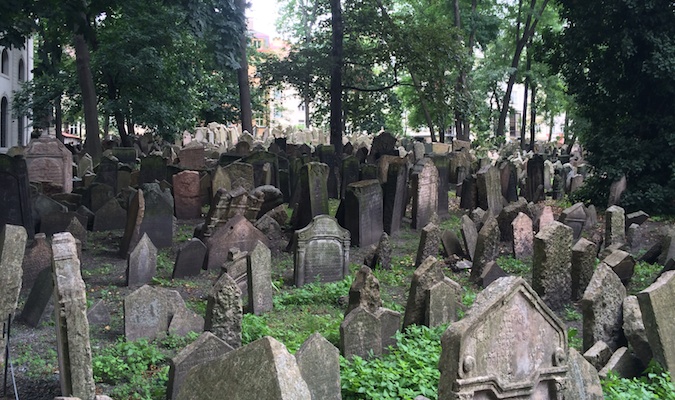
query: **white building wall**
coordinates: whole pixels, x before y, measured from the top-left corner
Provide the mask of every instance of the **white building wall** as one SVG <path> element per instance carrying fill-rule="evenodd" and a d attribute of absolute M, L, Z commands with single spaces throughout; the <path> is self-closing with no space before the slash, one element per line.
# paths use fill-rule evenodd
<path fill-rule="evenodd" d="M 0 130 L 4 135 L 0 137 L 0 152 L 5 153 L 10 147 L 17 146 L 24 146 L 29 142 L 32 129 L 31 125 L 31 121 L 24 117 L 20 119 L 16 118 L 12 115 L 12 102 L 14 94 L 21 86 L 21 81 L 27 81 L 32 80 L 33 76 L 32 70 L 34 65 L 33 52 L 33 39 L 28 39 L 26 45 L 21 49 L 0 47 L 0 58 L 6 50 L 7 57 L 0 59 L 6 62 L 4 70 L 0 70 L 0 105 L 6 101 L 6 109 L 4 108 L 0 111 L 4 111 L 0 117 L 0 124 L 4 124 L 4 129 Z M 20 64 L 22 64 L 22 78 L 20 81 Z"/>

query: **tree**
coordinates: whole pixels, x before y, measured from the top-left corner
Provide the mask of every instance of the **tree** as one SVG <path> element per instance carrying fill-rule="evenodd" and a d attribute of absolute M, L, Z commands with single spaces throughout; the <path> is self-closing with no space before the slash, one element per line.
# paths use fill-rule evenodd
<path fill-rule="evenodd" d="M 602 204 L 606 201 L 610 184 L 625 175 L 628 188 L 620 201 L 629 210 L 642 209 L 649 212 L 672 212 L 675 196 L 675 127 L 675 17 L 670 0 L 659 0 L 640 2 L 617 0 L 598 2 L 582 2 L 570 0 L 559 0 L 565 28 L 551 45 L 557 47 L 559 52 L 553 65 L 563 71 L 570 93 L 574 96 L 580 117 L 588 122 L 587 128 L 579 131 L 579 137 L 588 152 L 588 159 L 595 172 L 580 195 L 596 204 Z"/>

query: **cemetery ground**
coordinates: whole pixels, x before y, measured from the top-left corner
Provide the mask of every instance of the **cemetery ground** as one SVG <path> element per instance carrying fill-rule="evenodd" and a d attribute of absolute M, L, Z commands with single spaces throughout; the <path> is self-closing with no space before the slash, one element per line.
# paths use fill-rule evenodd
<path fill-rule="evenodd" d="M 151 341 L 144 340 L 128 341 L 124 339 L 123 298 L 137 288 L 125 286 L 126 260 L 117 257 L 123 230 L 89 233 L 87 243 L 82 252 L 81 267 L 87 290 L 88 307 L 103 299 L 110 313 L 109 323 L 90 325 L 94 373 L 98 393 L 104 393 L 115 399 L 165 399 L 168 376 L 168 360 L 199 335 L 193 332 L 184 337 L 173 335 Z M 242 340 L 244 345 L 266 335 L 274 337 L 294 353 L 313 332 L 319 332 L 337 347 L 339 342 L 339 327 L 344 317 L 349 289 L 355 272 L 359 269 L 367 249 L 352 247 L 350 255 L 350 276 L 342 281 L 327 284 L 311 283 L 299 288 L 293 287 L 293 259 L 291 253 L 281 252 L 273 253 L 274 310 L 263 315 L 245 314 L 242 325 Z M 342 396 L 346 399 L 414 398 L 417 394 L 435 399 L 440 374 L 437 368 L 441 348 L 440 337 L 446 325 L 432 328 L 414 326 L 398 337 L 398 346 L 385 356 L 367 361 L 357 357 L 350 361 L 341 358 Z M 17 323 L 12 324 L 11 355 L 19 399 L 50 399 L 60 394 L 53 309 L 50 304 L 36 329 Z M 192 237 L 194 227 L 201 220 L 180 220 L 174 232 L 173 248 L 158 251 L 157 273 L 151 285 L 178 290 L 190 309 L 203 316 L 206 310 L 206 297 L 217 276 L 215 271 L 204 271 L 198 276 L 185 279 L 170 279 L 178 247 Z M 404 313 L 419 241 L 419 232 L 411 229 L 407 218 L 401 231 L 392 237 L 392 266 L 390 270 L 375 269 L 374 274 L 378 278 L 384 307 Z M 625 394 L 648 387 L 666 389 L 669 381 L 656 369 L 649 383 L 612 378 L 605 381 L 604 390 Z M 581 351 L 582 342 L 581 310 L 579 303 L 569 303 L 558 315 L 567 325 L 569 345 Z M 448 266 L 444 273 L 463 287 L 461 318 L 481 288 L 469 281 L 470 270 L 454 272 L 449 267 L 452 262 L 446 258 Z M 502 253 L 496 262 L 505 272 L 531 280 L 531 262 L 515 260 L 502 242 Z M 661 267 L 640 262 L 627 292 L 634 294 L 648 286 L 660 272 Z M 441 219 L 440 229 L 453 231 L 459 236 L 462 211 L 458 209 L 458 200 L 450 192 L 450 215 Z M 654 216 L 647 223 L 646 232 L 653 232 L 669 221 Z M 569 204 L 547 200 L 557 217 Z M 23 307 L 29 288 L 23 288 L 18 309 Z M 331 200 L 331 215 L 335 214 L 337 201 Z M 10 380 L 7 398 L 14 398 Z M 583 233 L 587 235 L 603 234 L 599 231 Z M 662 398 L 674 395 L 665 391 Z"/>

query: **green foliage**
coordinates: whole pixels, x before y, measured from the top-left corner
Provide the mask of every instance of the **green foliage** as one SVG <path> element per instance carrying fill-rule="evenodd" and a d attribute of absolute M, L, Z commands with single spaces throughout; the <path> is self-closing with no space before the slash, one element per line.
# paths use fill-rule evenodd
<path fill-rule="evenodd" d="M 170 249 L 160 249 L 157 253 L 157 270 L 166 272 L 167 271 L 172 271 L 174 263 L 171 258 Z"/>
<path fill-rule="evenodd" d="M 568 343 L 570 347 L 575 349 L 578 351 L 582 351 L 583 341 L 583 339 L 576 328 L 570 327 L 567 332 L 568 339 Z"/>
<path fill-rule="evenodd" d="M 675 400 L 675 386 L 671 380 L 669 373 L 660 366 L 656 362 L 652 361 L 646 371 L 646 375 L 641 377 L 631 379 L 621 378 L 616 375 L 613 371 L 610 371 L 607 378 L 602 381 L 603 393 L 606 400 L 658 399 Z"/>
<path fill-rule="evenodd" d="M 25 368 L 26 377 L 33 379 L 40 379 L 47 375 L 52 375 L 58 368 L 58 355 L 55 348 L 50 348 L 43 352 L 37 353 L 30 344 L 14 349 L 11 360 L 13 364 L 14 368 Z"/>
<path fill-rule="evenodd" d="M 531 262 L 527 263 L 517 259 L 512 256 L 501 256 L 497 258 L 496 263 L 499 267 L 503 269 L 506 273 L 523 277 L 531 277 Z"/>
<path fill-rule="evenodd" d="M 564 319 L 569 322 L 574 321 L 579 321 L 582 319 L 582 315 L 580 314 L 578 310 L 571 305 L 567 304 L 564 308 Z"/>
<path fill-rule="evenodd" d="M 117 341 L 113 346 L 104 348 L 94 352 L 92 363 L 95 381 L 99 383 L 114 385 L 110 393 L 112 397 L 119 398 L 142 399 L 159 399 L 164 398 L 168 379 L 168 365 L 166 365 L 166 357 L 156 346 L 143 339 L 131 342 L 122 340 Z"/>
<path fill-rule="evenodd" d="M 437 399 L 437 390 L 440 373 L 437 367 L 441 351 L 440 338 L 446 326 L 441 326 L 431 329 L 426 326 L 409 326 L 405 333 L 396 333 L 397 346 L 391 349 L 388 355 L 366 361 L 359 357 L 353 357 L 352 361 L 341 357 L 341 369 L 342 397 L 347 400 L 354 399 L 399 399 L 404 398 L 411 399 L 419 395 L 423 395 L 431 399 Z"/>
<path fill-rule="evenodd" d="M 656 278 L 663 268 L 664 267 L 656 263 L 654 264 L 650 264 L 643 261 L 636 262 L 634 269 L 634 273 L 631 279 L 631 281 L 628 287 L 628 292 L 631 294 L 635 294 L 647 288 Z"/>
<path fill-rule="evenodd" d="M 353 276 L 349 276 L 342 281 L 327 283 L 322 283 L 314 282 L 301 286 L 303 287 L 286 290 L 274 296 L 274 310 L 283 310 L 287 307 L 291 306 L 314 305 L 320 305 L 337 306 L 340 297 L 348 295 L 351 284 L 353 280 Z"/>

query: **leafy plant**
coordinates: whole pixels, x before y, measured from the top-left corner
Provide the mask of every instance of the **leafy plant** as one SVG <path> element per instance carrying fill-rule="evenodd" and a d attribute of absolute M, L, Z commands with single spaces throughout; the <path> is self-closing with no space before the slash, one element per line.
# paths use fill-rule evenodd
<path fill-rule="evenodd" d="M 307 284 L 301 287 L 283 291 L 274 297 L 274 308 L 278 310 L 282 310 L 286 307 L 292 305 L 315 305 L 319 304 L 330 305 L 337 305 L 340 297 L 347 295 L 353 279 L 351 275 L 341 281 L 328 283 L 321 283 L 315 282 Z"/>
<path fill-rule="evenodd" d="M 658 363 L 652 361 L 646 371 L 646 375 L 641 377 L 631 379 L 621 378 L 616 375 L 613 371 L 610 371 L 606 379 L 601 382 L 605 399 L 610 400 L 649 399 L 658 399 L 675 400 L 675 387 L 668 372 L 663 369 Z"/>
<path fill-rule="evenodd" d="M 581 320 L 582 316 L 574 307 L 568 304 L 564 306 L 564 319 L 567 321 L 579 321 Z"/>
<path fill-rule="evenodd" d="M 569 328 L 568 329 L 568 342 L 569 346 L 579 351 L 583 350 L 582 349 L 583 343 L 582 339 L 579 335 L 578 329 L 571 327 Z"/>
<path fill-rule="evenodd" d="M 641 261 L 636 263 L 633 276 L 628 287 L 629 293 L 634 294 L 643 290 L 649 286 L 656 278 L 663 268 L 660 264 L 651 264 Z"/>
<path fill-rule="evenodd" d="M 523 261 L 517 259 L 512 256 L 501 256 L 496 259 L 496 264 L 506 272 L 510 274 L 525 277 L 529 277 L 531 273 L 531 263 L 527 263 Z"/>

